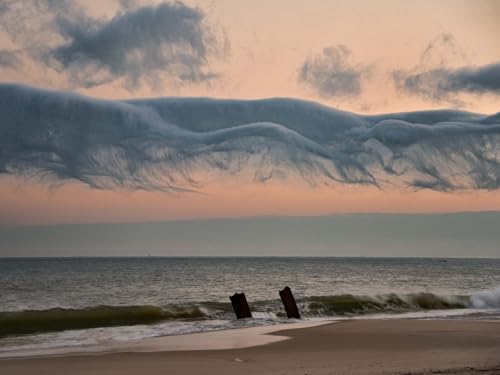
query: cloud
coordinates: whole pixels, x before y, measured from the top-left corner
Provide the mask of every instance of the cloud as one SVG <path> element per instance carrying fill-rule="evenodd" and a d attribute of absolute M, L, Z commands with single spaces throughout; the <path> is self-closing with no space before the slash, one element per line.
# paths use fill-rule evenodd
<path fill-rule="evenodd" d="M 4 32 L 9 38 L 34 59 L 39 59 L 41 53 L 63 42 L 62 36 L 58 33 L 56 22 L 57 17 L 63 17 L 67 19 L 80 20 L 87 23 L 90 18 L 82 7 L 80 7 L 76 1 L 68 0 L 28 0 L 24 1 L 10 0 L 3 0 L 0 9 L 0 30 Z"/>
<path fill-rule="evenodd" d="M 453 34 L 449 33 L 443 33 L 438 35 L 427 44 L 420 56 L 420 61 L 417 67 L 423 70 L 434 68 L 442 68 L 448 66 L 456 66 L 467 62 L 468 58 L 464 50 L 458 42 Z"/>
<path fill-rule="evenodd" d="M 34 0 L 20 4 L 10 3 L 1 16 L 5 31 L 28 51 L 32 57 L 67 77 L 73 87 L 91 87 L 117 81 L 130 90 L 138 89 L 142 84 L 154 89 L 166 82 L 178 84 L 207 82 L 217 77 L 210 67 L 211 59 L 223 57 L 228 49 L 227 39 L 216 34 L 212 27 L 208 25 L 204 12 L 200 9 L 177 2 L 138 7 L 133 1 L 120 1 L 121 7 L 114 17 L 107 19 L 89 16 L 84 9 L 72 1 Z M 19 22 L 11 22 L 15 18 Z"/>
<path fill-rule="evenodd" d="M 417 73 L 408 73 L 401 71 L 394 72 L 393 77 L 398 88 L 412 94 L 417 95 L 435 101 L 460 102 L 457 98 L 457 94 L 465 93 L 474 94 L 491 94 L 500 95 L 500 62 L 481 66 L 468 66 L 457 69 L 450 69 L 442 68 L 425 71 Z"/>
<path fill-rule="evenodd" d="M 446 33 L 438 36 L 427 45 L 420 57 L 420 63 L 410 70 L 397 70 L 392 72 L 392 77 L 397 88 L 404 92 L 436 102 L 447 102 L 457 106 L 465 104 L 462 98 L 463 94 L 479 95 L 484 94 L 500 94 L 500 62 L 480 66 L 472 65 L 468 62 L 467 57 L 452 34 Z"/>
<path fill-rule="evenodd" d="M 367 67 L 353 65 L 349 62 L 351 51 L 344 45 L 325 47 L 320 54 L 309 58 L 305 61 L 299 70 L 298 81 L 304 83 L 313 89 L 320 95 L 327 98 L 340 97 L 352 97 L 360 95 L 361 91 L 361 80 L 363 76 L 367 74 L 369 70 Z"/>
<path fill-rule="evenodd" d="M 446 191 L 469 189 L 498 189 L 500 185 L 500 114 L 489 116 L 457 111 L 427 111 L 369 116 L 340 111 L 309 102 L 289 99 L 270 99 L 253 101 L 175 98 L 119 101 L 101 100 L 63 92 L 53 92 L 22 86 L 3 84 L 0 88 L 0 173 L 57 182 L 75 180 L 97 188 L 112 189 L 120 188 L 171 191 L 200 191 L 208 182 L 226 178 L 264 182 L 271 179 L 301 180 L 313 185 L 357 184 Z"/>
<path fill-rule="evenodd" d="M 203 24 L 204 15 L 201 10 L 178 3 L 164 3 L 155 7 L 145 6 L 115 17 L 108 22 L 102 23 L 95 22 L 91 25 L 69 22 L 62 18 L 58 19 L 60 32 L 69 42 L 64 44 L 50 52 L 52 58 L 63 68 L 68 70 L 73 81 L 83 86 L 92 86 L 122 78 L 126 80 L 126 86 L 132 89 L 138 88 L 142 82 L 153 88 L 165 74 L 181 82 L 198 82 L 210 80 L 216 76 L 207 67 L 209 56 L 217 52 L 217 41 L 208 32 Z"/>
<path fill-rule="evenodd" d="M 20 58 L 18 57 L 18 53 L 19 52 L 2 49 L 1 51 L 0 49 L 0 68 L 3 68 L 16 69 L 22 66 L 22 62 Z"/>

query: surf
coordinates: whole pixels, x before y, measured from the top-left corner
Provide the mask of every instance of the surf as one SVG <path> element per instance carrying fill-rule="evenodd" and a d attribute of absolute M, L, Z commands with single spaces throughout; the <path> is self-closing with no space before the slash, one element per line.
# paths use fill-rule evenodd
<path fill-rule="evenodd" d="M 141 325 L 150 325 L 169 321 L 234 320 L 231 304 L 217 301 L 204 301 L 190 304 L 167 304 L 163 306 L 144 305 L 114 306 L 101 305 L 82 308 L 54 308 L 39 310 L 0 311 L 0 337 L 93 328 Z M 297 302 L 303 318 L 322 318 L 351 317 L 372 314 L 393 314 L 437 310 L 475 309 L 496 308 L 500 307 L 500 287 L 492 290 L 480 292 L 469 296 L 465 295 L 442 296 L 427 292 L 407 294 L 390 293 L 370 296 L 346 294 L 299 297 Z M 249 302 L 255 318 L 280 321 L 286 319 L 280 300 L 258 300 Z"/>

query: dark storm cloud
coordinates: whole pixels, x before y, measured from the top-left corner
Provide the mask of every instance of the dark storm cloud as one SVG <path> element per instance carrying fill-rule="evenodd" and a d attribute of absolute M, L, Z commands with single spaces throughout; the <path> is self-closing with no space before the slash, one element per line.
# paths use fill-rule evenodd
<path fill-rule="evenodd" d="M 143 85 L 156 88 L 166 81 L 173 81 L 177 84 L 207 82 L 218 76 L 210 68 L 210 59 L 221 57 L 227 52 L 228 43 L 225 37 L 219 37 L 206 22 L 205 15 L 201 9 L 185 5 L 180 2 L 164 3 L 154 6 L 137 7 L 135 3 L 129 1 L 121 2 L 121 7 L 117 14 L 110 19 L 95 18 L 90 16 L 73 1 L 34 0 L 21 3 L 9 2 L 1 17 L 4 30 L 35 59 L 42 61 L 48 66 L 67 76 L 72 85 L 76 87 L 91 87 L 120 80 L 131 91 Z"/>
<path fill-rule="evenodd" d="M 121 101 L 99 100 L 69 93 L 45 91 L 24 86 L 0 85 L 0 173 L 60 182 L 76 180 L 97 188 L 113 189 L 117 188 L 174 191 L 200 190 L 208 174 L 211 181 L 227 177 L 243 181 L 250 176 L 253 181 L 262 182 L 272 179 L 299 179 L 312 185 L 361 184 L 381 187 L 390 186 L 449 191 L 468 189 L 498 189 L 500 185 L 500 115 L 487 116 L 459 111 L 427 111 L 368 116 L 363 116 L 293 99 L 273 99 L 246 101 L 185 98 L 169 98 Z"/>
<path fill-rule="evenodd" d="M 325 47 L 320 54 L 309 58 L 304 62 L 299 71 L 299 82 L 305 83 L 323 97 L 349 97 L 358 96 L 361 92 L 361 79 L 368 71 L 367 67 L 356 66 L 350 63 L 349 59 L 351 54 L 349 48 L 344 45 Z"/>

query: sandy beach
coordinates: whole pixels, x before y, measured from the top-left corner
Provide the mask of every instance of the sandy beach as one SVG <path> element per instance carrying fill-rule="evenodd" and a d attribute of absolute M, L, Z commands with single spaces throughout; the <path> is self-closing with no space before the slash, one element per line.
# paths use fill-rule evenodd
<path fill-rule="evenodd" d="M 185 349 L 190 340 L 182 336 L 165 338 L 171 347 L 166 346 L 166 351 L 138 352 L 146 349 L 107 353 L 84 353 L 59 356 L 6 359 L 0 361 L 0 373 L 4 375 L 45 374 L 188 374 L 277 374 L 304 375 L 341 374 L 500 374 L 500 321 L 436 320 L 352 320 L 300 329 L 282 330 L 269 335 L 290 338 L 282 340 L 269 340 L 264 345 L 230 349 L 212 349 L 220 345 L 225 334 L 215 333 L 203 333 L 191 338 L 194 350 L 172 351 L 172 344 L 177 340 L 182 343 L 181 348 Z M 240 329 L 239 338 L 246 331 Z M 199 350 L 203 345 L 208 350 Z M 230 334 L 226 337 L 239 337 Z M 212 337 L 215 344 L 211 347 Z"/>

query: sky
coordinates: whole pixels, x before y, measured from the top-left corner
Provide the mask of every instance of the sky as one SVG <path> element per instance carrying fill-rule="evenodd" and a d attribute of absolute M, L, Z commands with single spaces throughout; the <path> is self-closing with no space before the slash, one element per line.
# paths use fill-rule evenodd
<path fill-rule="evenodd" d="M 498 1 L 263 1 L 224 0 L 168 2 L 163 1 L 105 0 L 99 2 L 55 0 L 0 0 L 0 226 L 37 225 L 268 216 L 307 216 L 371 212 L 426 213 L 500 210 L 500 30 Z"/>

